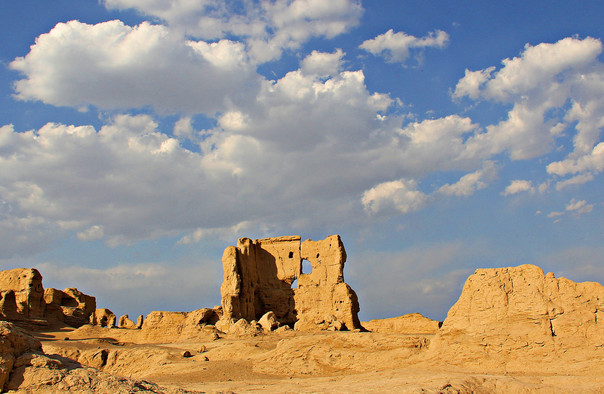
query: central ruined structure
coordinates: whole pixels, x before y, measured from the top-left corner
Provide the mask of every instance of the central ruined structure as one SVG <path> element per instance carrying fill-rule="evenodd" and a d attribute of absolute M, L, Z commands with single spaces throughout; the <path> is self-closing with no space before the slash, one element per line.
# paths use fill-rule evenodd
<path fill-rule="evenodd" d="M 344 281 L 343 270 L 347 255 L 339 235 L 332 235 L 321 241 L 309 240 L 302 242 L 300 236 L 292 236 L 252 240 L 248 238 L 239 239 L 237 245 L 227 247 L 223 255 L 224 281 L 221 287 L 223 319 L 228 320 L 246 319 L 247 321 L 258 320 L 267 312 L 272 311 L 280 324 L 295 325 L 296 329 L 302 330 L 325 329 L 330 327 L 340 330 L 362 328 L 358 319 L 359 304 L 355 293 Z M 303 260 L 308 261 L 312 267 L 312 272 L 303 272 Z"/>

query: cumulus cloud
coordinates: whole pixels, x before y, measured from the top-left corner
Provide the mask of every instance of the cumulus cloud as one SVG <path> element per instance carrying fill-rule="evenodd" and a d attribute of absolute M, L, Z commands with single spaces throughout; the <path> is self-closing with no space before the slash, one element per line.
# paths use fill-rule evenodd
<path fill-rule="evenodd" d="M 344 54 L 341 49 L 337 49 L 334 53 L 325 53 L 314 50 L 302 61 L 301 68 L 302 72 L 306 74 L 324 76 L 334 75 L 340 70 L 342 61 Z"/>
<path fill-rule="evenodd" d="M 561 190 L 569 186 L 576 185 L 580 185 L 588 182 L 593 180 L 594 178 L 593 174 L 588 173 L 587 174 L 583 174 L 572 177 L 566 180 L 557 182 L 556 185 L 556 190 L 560 191 Z"/>
<path fill-rule="evenodd" d="M 406 61 L 409 56 L 412 49 L 420 49 L 429 47 L 442 48 L 449 42 L 449 36 L 446 32 L 439 30 L 432 32 L 428 35 L 420 38 L 401 32 L 395 32 L 391 29 L 375 38 L 364 41 L 359 47 L 375 55 L 384 57 L 386 61 L 391 63 L 398 62 L 402 63 Z"/>
<path fill-rule="evenodd" d="M 525 180 L 513 180 L 505 189 L 503 193 L 504 196 L 512 195 L 517 194 L 523 192 L 528 192 L 533 194 L 536 190 L 531 181 Z"/>
<path fill-rule="evenodd" d="M 398 180 L 396 181 L 386 182 L 379 184 L 363 193 L 362 202 L 365 209 L 371 213 L 376 213 L 386 210 L 394 210 L 401 213 L 407 213 L 418 210 L 423 207 L 427 199 L 426 195 L 417 189 L 417 182 L 413 180 Z"/>
<path fill-rule="evenodd" d="M 469 196 L 473 194 L 478 190 L 482 189 L 488 186 L 487 181 L 493 179 L 496 175 L 496 171 L 495 164 L 490 161 L 486 161 L 482 168 L 472 173 L 467 174 L 460 178 L 460 180 L 454 184 L 446 184 L 439 189 L 439 192 L 446 195 L 465 196 Z"/>
<path fill-rule="evenodd" d="M 513 98 L 535 89 L 543 89 L 543 85 L 552 81 L 556 77 L 567 71 L 582 71 L 597 59 L 602 50 L 602 45 L 600 41 L 593 38 L 580 39 L 568 37 L 553 44 L 543 43 L 533 46 L 527 44 L 521 56 L 502 60 L 503 67 L 493 74 L 494 67 L 475 72 L 467 70 L 465 76 L 459 81 L 453 96 L 460 97 L 467 95 L 474 98 L 479 97 L 501 101 L 508 101 Z"/>
<path fill-rule="evenodd" d="M 79 107 L 92 105 L 102 109 L 125 109 L 151 106 L 163 113 L 213 113 L 223 109 L 226 102 L 246 100 L 254 96 L 259 86 L 260 78 L 249 63 L 243 44 L 227 40 L 210 43 L 199 41 L 186 41 L 165 27 L 144 22 L 136 27 L 125 26 L 122 21 L 112 21 L 91 25 L 75 21 L 58 23 L 50 32 L 40 35 L 26 57 L 17 57 L 9 66 L 24 76 L 13 85 L 19 100 L 37 100 L 57 106 L 68 106 Z"/>
<path fill-rule="evenodd" d="M 143 14 L 153 16 L 165 23 L 172 29 L 183 34 L 207 40 L 215 40 L 227 37 L 236 37 L 246 44 L 247 49 L 254 62 L 265 62 L 279 57 L 283 49 L 294 49 L 313 37 L 321 37 L 332 38 L 347 31 L 358 24 L 363 11 L 359 0 L 282 0 L 243 2 L 231 2 L 224 0 L 179 0 L 167 2 L 151 0 L 104 0 L 105 7 L 112 9 L 134 9 Z"/>
<path fill-rule="evenodd" d="M 563 176 L 569 174 L 575 174 L 589 171 L 593 171 L 598 173 L 604 171 L 604 142 L 594 147 L 592 151 L 587 155 L 583 155 L 576 158 L 571 158 L 561 161 L 550 163 L 547 167 L 548 173 Z"/>
<path fill-rule="evenodd" d="M 465 75 L 458 83 L 453 94 L 454 98 L 467 97 L 474 100 L 491 100 L 512 106 L 507 118 L 496 124 L 488 125 L 485 132 L 470 137 L 467 142 L 467 152 L 488 152 L 492 155 L 507 152 L 513 160 L 525 160 L 549 154 L 557 145 L 557 140 L 565 132 L 574 132 L 573 149 L 565 159 L 548 164 L 547 173 L 562 176 L 573 174 L 581 175 L 557 183 L 558 190 L 569 185 L 583 183 L 593 179 L 593 174 L 604 171 L 604 146 L 600 140 L 601 131 L 604 126 L 604 65 L 597 59 L 603 50 L 601 41 L 590 37 L 583 39 L 568 37 L 553 43 L 543 43 L 533 46 L 527 44 L 520 56 L 503 60 L 501 69 L 490 67 L 476 71 L 466 70 Z"/>
<path fill-rule="evenodd" d="M 171 136 L 161 129 L 151 116 L 119 115 L 98 130 L 90 126 L 73 126 L 49 123 L 38 130 L 18 133 L 10 126 L 0 128 L 0 197 L 13 208 L 10 219 L 30 217 L 64 232 L 74 231 L 83 240 L 101 239 L 111 246 L 164 236 L 179 236 L 181 245 L 194 243 L 207 236 L 236 231 L 238 224 L 247 222 L 254 229 L 286 222 L 294 228 L 305 228 L 336 222 L 366 219 L 352 213 L 365 209 L 369 213 L 388 211 L 400 214 L 420 209 L 430 200 L 419 188 L 419 181 L 433 171 L 468 171 L 468 175 L 449 189 L 464 194 L 484 186 L 486 154 L 467 154 L 468 143 L 480 130 L 470 119 L 455 115 L 402 125 L 404 117 L 387 114 L 394 99 L 385 94 L 369 92 L 363 71 L 341 71 L 343 51 L 324 53 L 315 51 L 302 60 L 299 68 L 274 81 L 261 80 L 253 102 L 229 101 L 216 117 L 216 128 L 194 131 L 191 116 L 184 116 L 175 122 Z M 199 152 L 185 149 L 177 138 L 199 141 Z M 227 61 L 217 55 L 216 64 Z"/>
<path fill-rule="evenodd" d="M 235 100 L 226 92 L 214 118 L 216 127 L 202 131 L 193 129 L 193 115 L 183 115 L 170 130 L 175 137 L 160 129 L 153 117 L 120 115 L 101 127 L 48 124 L 38 130 L 17 133 L 11 126 L 0 127 L 0 198 L 13 210 L 4 218 L 5 224 L 29 217 L 41 232 L 54 227 L 64 233 L 72 231 L 82 240 L 102 239 L 111 246 L 169 235 L 178 237 L 180 245 L 193 244 L 205 237 L 237 232 L 241 222 L 255 229 L 283 222 L 298 230 L 330 223 L 369 220 L 370 216 L 385 213 L 404 214 L 424 208 L 435 194 L 466 196 L 486 186 L 495 174 L 492 158 L 506 147 L 537 146 L 542 149 L 541 138 L 526 138 L 534 134 L 514 133 L 499 125 L 487 127 L 486 132 L 469 118 L 456 115 L 407 123 L 405 116 L 388 113 L 394 101 L 389 95 L 367 90 L 363 71 L 343 71 L 344 52 L 338 49 L 330 53 L 314 51 L 301 61 L 299 68 L 274 81 L 260 78 L 254 73 L 247 76 L 257 83 L 252 100 Z M 142 45 L 152 52 L 171 35 L 161 26 L 147 25 L 131 28 L 115 22 L 90 26 L 73 21 L 56 27 L 48 36 L 64 30 L 105 39 L 98 46 L 118 50 L 124 41 L 146 29 L 158 38 Z M 224 40 L 214 44 L 197 41 L 176 47 L 204 58 L 204 66 L 228 72 L 249 66 L 239 44 Z M 432 194 L 421 191 L 421 180 L 435 171 L 462 171 L 466 174 L 455 184 L 436 186 Z M 40 39 L 28 56 L 13 63 L 24 66 L 41 51 L 46 54 L 45 39 Z M 179 140 L 199 141 L 199 151 L 186 149 Z M 76 94 L 59 98 L 80 105 L 86 100 Z M 545 131 L 553 139 L 560 129 L 558 121 Z M 169 109 L 160 96 L 147 104 Z M 70 38 L 62 44 L 76 46 L 77 40 Z M 525 106 L 517 117 L 525 123 L 523 111 L 529 112 Z M 130 64 L 130 55 L 116 68 Z M 532 124 L 524 126 L 524 133 L 533 131 Z M 108 32 L 121 31 L 110 41 Z M 500 135 L 512 135 L 513 144 Z M 54 92 L 43 97 L 59 97 Z M 364 210 L 370 215 L 354 214 Z"/>
<path fill-rule="evenodd" d="M 410 123 L 401 129 L 400 134 L 407 138 L 405 164 L 408 168 L 413 169 L 420 173 L 437 170 L 449 170 L 475 168 L 481 166 L 482 160 L 490 157 L 489 152 L 468 152 L 469 147 L 467 141 L 472 139 L 479 131 L 479 127 L 469 118 L 456 115 L 450 115 L 443 118 L 433 119 Z"/>
<path fill-rule="evenodd" d="M 119 115 L 98 130 L 90 126 L 73 126 L 49 123 L 38 130 L 17 133 L 11 125 L 0 128 L 0 197 L 13 209 L 6 221 L 21 217 L 36 218 L 46 226 L 59 228 L 63 233 L 73 231 L 83 240 L 103 239 L 110 247 L 167 235 L 179 236 L 183 245 L 197 242 L 205 236 L 235 230 L 240 222 L 250 223 L 253 228 L 286 222 L 297 229 L 361 217 L 350 213 L 363 209 L 361 199 L 366 190 L 393 179 L 420 178 L 435 168 L 448 169 L 480 165 L 480 160 L 462 164 L 455 162 L 463 148 L 463 135 L 473 133 L 474 126 L 469 119 L 454 117 L 411 124 L 401 128 L 402 117 L 385 115 L 393 100 L 387 95 L 369 92 L 365 85 L 363 71 L 338 71 L 342 52 L 324 54 L 315 51 L 302 61 L 300 68 L 275 81 L 263 81 L 253 105 L 239 105 L 234 101 L 218 116 L 215 130 L 194 131 L 191 117 L 185 116 L 174 123 L 174 135 L 183 137 L 202 133 L 199 152 L 187 150 L 177 139 L 162 131 L 151 116 Z M 390 196 L 395 202 L 395 212 L 422 208 L 422 192 L 399 190 Z M 449 143 L 449 152 L 433 164 L 435 148 L 429 142 Z M 371 202 L 372 207 L 386 202 Z"/>

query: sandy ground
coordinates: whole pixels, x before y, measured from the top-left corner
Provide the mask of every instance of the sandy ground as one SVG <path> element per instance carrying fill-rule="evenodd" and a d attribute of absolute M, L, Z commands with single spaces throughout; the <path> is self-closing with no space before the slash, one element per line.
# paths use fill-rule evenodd
<path fill-rule="evenodd" d="M 418 393 L 557 392 L 562 393 L 573 392 L 604 393 L 604 375 L 596 367 L 581 374 L 568 375 L 558 368 L 552 369 L 544 365 L 540 374 L 507 373 L 503 370 L 480 370 L 480 361 L 467 367 L 451 365 L 429 353 L 430 335 L 404 335 L 363 332 L 324 332 L 312 333 L 291 331 L 243 337 L 200 337 L 183 340 L 145 343 L 138 330 L 113 329 L 85 326 L 77 330 L 67 328 L 37 329 L 33 334 L 42 341 L 44 353 L 61 355 L 116 375 L 149 381 L 168 388 L 179 388 L 195 392 L 334 392 L 407 392 Z M 191 357 L 182 356 L 186 350 Z"/>

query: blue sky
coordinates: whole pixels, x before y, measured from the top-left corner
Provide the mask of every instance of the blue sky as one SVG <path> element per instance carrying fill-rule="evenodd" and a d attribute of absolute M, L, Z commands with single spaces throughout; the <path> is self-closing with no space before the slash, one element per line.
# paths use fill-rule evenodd
<path fill-rule="evenodd" d="M 456 299 L 466 277 L 477 268 L 531 263 L 576 281 L 604 281 L 603 213 L 604 125 L 603 5 L 600 1 L 464 2 L 436 1 L 275 0 L 265 1 L 182 0 L 167 2 L 152 0 L 52 1 L 28 0 L 0 3 L 0 90 L 0 268 L 38 267 L 47 287 L 76 287 L 97 297 L 99 306 L 135 316 L 154 310 L 190 310 L 220 303 L 221 252 L 243 235 L 254 238 L 293 234 L 314 239 L 341 233 L 348 253 L 345 277 L 359 295 L 362 320 L 417 312 L 441 320 Z"/>

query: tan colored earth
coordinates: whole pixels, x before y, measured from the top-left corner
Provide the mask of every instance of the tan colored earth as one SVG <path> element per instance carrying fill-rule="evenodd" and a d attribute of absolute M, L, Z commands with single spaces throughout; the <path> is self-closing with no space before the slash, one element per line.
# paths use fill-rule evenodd
<path fill-rule="evenodd" d="M 604 392 L 604 364 L 601 352 L 598 360 L 579 364 L 567 372 L 563 369 L 550 368 L 547 357 L 539 364 L 540 370 L 530 361 L 530 372 L 517 371 L 512 372 L 487 366 L 480 372 L 480 360 L 467 361 L 467 365 L 451 365 L 449 358 L 431 359 L 425 357 L 435 334 L 414 335 L 389 333 L 355 332 L 306 332 L 288 331 L 250 336 L 213 339 L 210 335 L 171 343 L 138 343 L 137 338 L 141 331 L 84 326 L 79 329 L 35 330 L 34 335 L 40 339 L 45 353 L 70 358 L 110 374 L 153 383 L 170 390 L 182 389 L 203 392 L 423 392 L 431 393 L 520 392 L 565 393 L 569 392 L 598 393 Z M 50 387 L 42 387 L 39 392 L 46 392 Z M 182 357 L 187 350 L 192 357 Z M 165 392 L 162 388 L 154 392 Z"/>
<path fill-rule="evenodd" d="M 70 392 L 122 393 L 141 392 L 168 393 L 197 392 L 311 392 L 520 393 L 604 393 L 604 286 L 595 282 L 576 283 L 530 265 L 493 269 L 479 269 L 469 277 L 459 298 L 442 323 L 416 313 L 393 318 L 358 323 L 355 293 L 343 281 L 342 270 L 346 254 L 336 238 L 328 238 L 323 250 L 308 255 L 324 257 L 312 263 L 318 273 L 316 281 L 309 281 L 307 285 L 318 287 L 291 292 L 282 291 L 293 278 L 305 278 L 297 264 L 298 239 L 287 239 L 249 243 L 255 245 L 267 244 L 271 247 L 250 253 L 232 248 L 224 283 L 231 283 L 223 296 L 223 305 L 189 312 L 155 311 L 135 323 L 125 315 L 115 327 L 115 316 L 108 309 L 90 309 L 95 299 L 74 289 L 43 291 L 41 275 L 33 268 L 0 272 L 0 390 L 25 393 Z M 295 307 L 297 298 L 308 308 L 312 297 L 332 299 L 332 303 L 316 303 L 317 307 L 303 310 L 304 326 L 293 321 L 298 310 L 284 308 L 275 313 L 260 301 L 280 299 Z M 254 255 L 293 271 L 293 276 L 272 274 L 271 281 L 262 282 L 258 274 L 267 269 L 251 259 Z M 327 262 L 337 274 L 332 281 L 319 269 Z M 235 317 L 236 305 L 244 305 L 250 320 Z M 261 289 L 262 293 L 244 292 L 242 284 Z M 275 259 L 263 252 L 272 248 L 283 258 Z M 334 259 L 326 259 L 330 245 L 337 252 Z M 80 324 L 86 318 L 90 324 Z"/>

